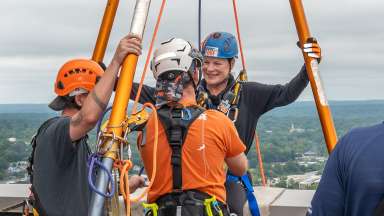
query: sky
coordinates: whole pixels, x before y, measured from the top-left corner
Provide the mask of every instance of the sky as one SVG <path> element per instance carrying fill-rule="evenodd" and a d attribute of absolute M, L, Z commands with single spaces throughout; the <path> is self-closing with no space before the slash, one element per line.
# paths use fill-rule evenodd
<path fill-rule="evenodd" d="M 2 0 L 0 11 L 0 103 L 47 103 L 54 98 L 53 86 L 56 74 L 61 65 L 72 58 L 91 58 L 107 0 L 68 0 L 64 1 L 52 0 Z M 384 64 L 384 30 L 382 22 L 384 18 L 384 1 L 376 0 L 302 0 L 312 35 L 317 38 L 323 52 L 323 59 L 320 66 L 320 72 L 328 100 L 361 100 L 384 99 L 384 74 L 382 68 Z M 249 80 L 271 84 L 284 84 L 297 74 L 303 62 L 302 54 L 296 46 L 297 35 L 288 0 L 276 0 L 272 1 L 262 0 L 237 0 L 241 32 Z M 179 37 L 197 43 L 197 0 L 175 0 L 167 2 L 160 26 L 159 33 L 155 45 L 171 37 Z M 235 34 L 235 25 L 231 0 L 204 0 L 202 14 L 202 33 L 203 37 L 213 31 L 227 31 Z M 120 39 L 129 32 L 135 0 L 121 0 L 115 20 L 104 61 L 108 64 Z M 151 7 L 143 42 L 144 53 L 139 60 L 135 79 L 139 81 L 161 0 L 152 0 Z M 309 86 L 298 100 L 314 100 Z M 154 79 L 149 71 L 145 84 L 154 85 Z M 237 61 L 234 73 L 239 71 L 241 62 Z"/>

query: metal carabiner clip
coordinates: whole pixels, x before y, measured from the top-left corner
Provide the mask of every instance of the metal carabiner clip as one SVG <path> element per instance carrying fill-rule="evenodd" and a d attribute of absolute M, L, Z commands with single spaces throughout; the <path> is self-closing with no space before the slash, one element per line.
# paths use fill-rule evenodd
<path fill-rule="evenodd" d="M 226 115 L 227 115 L 228 118 L 232 120 L 232 121 L 234 124 L 237 120 L 238 116 L 238 112 L 239 112 L 237 107 L 230 107 Z M 233 110 L 234 112 L 233 119 L 230 113 L 232 113 Z"/>

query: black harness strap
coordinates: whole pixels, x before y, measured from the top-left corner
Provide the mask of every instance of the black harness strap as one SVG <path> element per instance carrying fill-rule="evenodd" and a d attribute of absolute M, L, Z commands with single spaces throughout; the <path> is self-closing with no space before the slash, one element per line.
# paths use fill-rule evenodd
<path fill-rule="evenodd" d="M 33 200 L 33 204 L 32 204 L 41 216 L 47 215 L 41 203 L 37 193 L 33 185 L 33 170 L 34 158 L 37 142 L 37 138 L 43 130 L 44 130 L 55 120 L 59 118 L 60 117 L 54 117 L 47 120 L 41 125 L 37 131 L 37 132 L 33 137 L 31 141 L 32 151 L 30 156 L 28 159 L 29 165 L 28 163 L 27 172 L 28 174 L 30 179 L 31 187 L 30 187 L 32 194 L 33 197 L 29 198 Z"/>
<path fill-rule="evenodd" d="M 181 167 L 182 159 L 182 147 L 184 143 L 188 130 L 190 126 L 194 121 L 197 118 L 206 110 L 201 107 L 197 106 L 181 107 L 171 107 L 167 105 L 163 105 L 157 112 L 160 120 L 162 123 L 166 133 L 168 141 L 172 150 L 171 162 L 172 166 L 173 178 L 173 192 L 182 192 L 182 165 Z"/>

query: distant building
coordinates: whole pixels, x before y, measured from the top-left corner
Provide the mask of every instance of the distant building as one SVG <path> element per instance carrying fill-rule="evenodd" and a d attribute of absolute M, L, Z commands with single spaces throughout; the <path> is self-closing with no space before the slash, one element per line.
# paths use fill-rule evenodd
<path fill-rule="evenodd" d="M 317 153 L 312 151 L 308 151 L 304 153 L 303 156 L 308 157 L 313 157 L 317 156 Z"/>
<path fill-rule="evenodd" d="M 300 175 L 291 175 L 287 176 L 287 183 L 289 180 L 293 180 L 295 182 L 299 183 L 299 189 L 306 189 L 313 185 L 314 184 L 318 184 L 320 180 L 321 177 L 322 176 L 317 174 L 317 171 L 312 171 L 314 172 L 310 172 Z"/>
<path fill-rule="evenodd" d="M 14 143 L 18 140 L 14 137 L 11 137 L 7 139 L 10 143 Z"/>
<path fill-rule="evenodd" d="M 289 133 L 301 133 L 305 132 L 305 129 L 299 128 L 295 128 L 294 124 L 292 122 L 291 127 L 289 130 Z"/>
<path fill-rule="evenodd" d="M 10 164 L 7 170 L 10 174 L 21 172 L 25 172 L 28 165 L 28 162 L 26 161 L 20 161 L 11 163 Z"/>

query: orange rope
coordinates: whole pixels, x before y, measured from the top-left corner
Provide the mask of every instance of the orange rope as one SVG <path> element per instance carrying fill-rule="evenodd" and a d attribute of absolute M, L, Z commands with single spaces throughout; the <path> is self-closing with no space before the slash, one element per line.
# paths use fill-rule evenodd
<path fill-rule="evenodd" d="M 233 6 L 235 19 L 237 35 L 238 38 L 240 51 L 242 64 L 243 68 L 243 70 L 246 70 L 245 63 L 245 58 L 243 52 L 242 46 L 242 42 L 240 34 L 240 30 L 238 16 L 237 11 L 236 0 L 231 1 L 233 2 Z"/>
<path fill-rule="evenodd" d="M 145 65 L 143 70 L 139 87 L 136 95 L 135 100 L 132 111 L 132 113 L 136 113 L 137 109 L 138 103 L 140 96 L 143 84 L 147 70 L 152 52 L 154 43 L 156 38 L 160 23 L 163 12 L 165 6 L 166 0 L 163 0 L 161 5 L 159 13 L 157 19 L 155 27 L 151 41 L 148 53 L 147 54 Z"/>
<path fill-rule="evenodd" d="M 262 180 L 262 184 L 265 188 L 266 184 L 266 178 L 264 172 L 262 156 L 260 148 L 260 144 L 258 135 L 255 132 L 255 143 L 256 151 L 258 158 L 260 173 Z"/>
<path fill-rule="evenodd" d="M 127 216 L 130 215 L 130 204 L 129 193 L 130 195 L 129 182 L 128 172 L 133 166 L 133 165 L 132 161 L 128 160 L 126 160 L 122 161 L 120 160 L 115 162 L 114 166 L 118 168 L 120 172 L 120 191 L 125 201 L 126 209 L 126 214 Z"/>
<path fill-rule="evenodd" d="M 157 155 L 158 137 L 158 119 L 156 107 L 153 104 L 149 103 L 145 103 L 143 108 L 147 107 L 151 108 L 153 111 L 152 115 L 153 115 L 155 123 L 154 145 L 153 150 L 153 157 L 152 155 L 153 161 L 152 174 L 149 185 L 143 193 L 141 194 L 136 198 L 132 198 L 131 200 L 132 202 L 136 202 L 142 199 L 148 192 L 152 186 L 153 182 L 154 182 L 157 170 Z"/>
<path fill-rule="evenodd" d="M 120 173 L 120 181 L 119 188 L 122 195 L 124 199 L 126 207 L 126 215 L 129 216 L 130 214 L 130 203 L 140 201 L 148 192 L 152 186 L 153 182 L 154 182 L 157 170 L 156 165 L 157 167 L 157 157 L 158 135 L 158 121 L 157 112 L 155 106 L 149 103 L 145 103 L 143 107 L 148 107 L 152 109 L 155 122 L 155 127 L 153 157 L 153 162 L 152 175 L 149 186 L 145 189 L 145 191 L 135 198 L 130 198 L 129 179 L 128 175 L 128 171 L 133 167 L 133 165 L 132 161 L 128 160 L 124 160 L 124 161 L 119 160 L 115 161 L 114 166 L 115 167 L 119 169 Z"/>

